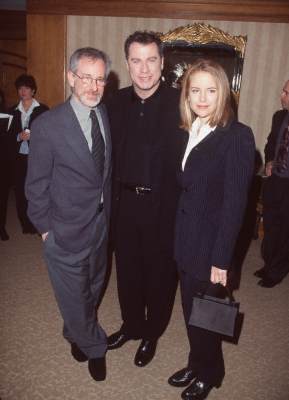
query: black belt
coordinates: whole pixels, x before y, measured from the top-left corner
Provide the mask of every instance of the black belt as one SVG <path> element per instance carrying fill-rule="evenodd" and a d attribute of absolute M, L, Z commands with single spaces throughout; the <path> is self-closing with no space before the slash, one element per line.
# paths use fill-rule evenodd
<path fill-rule="evenodd" d="M 140 185 L 134 185 L 125 183 L 121 183 L 121 187 L 126 190 L 129 190 L 137 194 L 138 195 L 142 195 L 151 193 L 152 189 L 149 187 L 144 186 Z"/>
<path fill-rule="evenodd" d="M 103 201 L 102 203 L 100 203 L 97 209 L 97 212 L 100 213 L 103 211 L 104 207 Z"/>

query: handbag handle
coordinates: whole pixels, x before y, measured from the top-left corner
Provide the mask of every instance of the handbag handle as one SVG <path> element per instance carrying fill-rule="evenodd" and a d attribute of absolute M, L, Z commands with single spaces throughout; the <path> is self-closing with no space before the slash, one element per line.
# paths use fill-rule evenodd
<path fill-rule="evenodd" d="M 227 285 L 225 286 L 221 285 L 220 283 L 214 284 L 211 281 L 207 288 L 203 290 L 203 291 L 199 293 L 202 298 L 205 294 L 206 296 L 206 292 L 210 286 L 218 285 L 224 289 L 225 289 L 226 293 L 226 297 L 229 298 L 230 302 L 231 303 L 235 302 L 235 300 L 233 296 L 232 292 Z"/>

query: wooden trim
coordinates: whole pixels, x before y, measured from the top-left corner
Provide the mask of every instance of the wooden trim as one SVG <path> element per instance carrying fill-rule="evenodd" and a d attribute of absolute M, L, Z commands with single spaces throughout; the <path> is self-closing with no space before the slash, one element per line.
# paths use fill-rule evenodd
<path fill-rule="evenodd" d="M 0 10 L 0 39 L 3 40 L 11 39 L 14 40 L 26 40 L 26 11 L 6 10 Z"/>
<path fill-rule="evenodd" d="M 65 100 L 65 79 L 67 36 L 66 15 L 43 15 L 27 15 L 27 67 L 28 73 L 33 75 L 36 79 L 38 88 L 37 97 L 44 103 L 51 107 Z"/>
<path fill-rule="evenodd" d="M 2 66 L 7 66 L 15 68 L 21 69 L 25 71 L 28 69 L 24 66 L 18 64 L 7 62 L 2 62 Z"/>
<path fill-rule="evenodd" d="M 40 0 L 27 0 L 27 12 L 30 14 L 50 14 L 75 15 L 116 16 L 158 18 L 164 18 L 202 20 L 225 20 L 277 22 L 289 23 L 289 4 L 288 0 L 228 0 L 224 1 L 218 0 L 194 0 L 188 1 L 176 0 L 172 1 L 158 0 L 126 0 L 122 1 L 108 0 L 60 0 L 56 2 L 52 0 L 38 1 Z"/>
<path fill-rule="evenodd" d="M 17 53 L 4 50 L 0 49 L 0 54 L 2 55 L 6 55 L 16 57 L 25 61 L 27 61 L 27 57 L 22 55 L 17 54 Z"/>

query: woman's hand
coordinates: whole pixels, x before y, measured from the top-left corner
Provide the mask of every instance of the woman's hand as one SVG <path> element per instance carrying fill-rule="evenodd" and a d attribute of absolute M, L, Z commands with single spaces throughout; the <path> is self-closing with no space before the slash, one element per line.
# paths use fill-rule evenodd
<path fill-rule="evenodd" d="M 211 275 L 210 279 L 213 284 L 219 283 L 224 286 L 226 286 L 227 282 L 227 270 L 221 269 L 215 266 L 212 266 L 211 271 Z"/>

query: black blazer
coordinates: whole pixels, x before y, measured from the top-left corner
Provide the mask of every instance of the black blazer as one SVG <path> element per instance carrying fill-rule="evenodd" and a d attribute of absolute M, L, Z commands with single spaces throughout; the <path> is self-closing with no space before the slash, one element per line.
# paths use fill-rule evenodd
<path fill-rule="evenodd" d="M 157 112 L 158 117 L 152 131 L 149 136 L 154 138 L 150 149 L 151 163 L 150 167 L 152 172 L 151 178 L 152 194 L 154 202 L 154 206 L 158 208 L 158 220 L 156 220 L 156 227 L 159 231 L 162 249 L 173 256 L 173 248 L 174 225 L 177 202 L 180 191 L 176 177 L 178 166 L 181 160 L 185 142 L 187 138 L 187 133 L 179 128 L 180 119 L 179 112 L 179 91 L 161 83 L 160 92 L 160 103 Z M 115 227 L 117 222 L 118 208 L 120 196 L 120 183 L 125 154 L 124 148 L 126 139 L 126 122 L 131 111 L 131 105 L 133 89 L 131 86 L 118 91 L 108 104 L 108 110 L 112 135 L 113 153 L 113 185 L 112 208 L 112 227 Z M 112 239 L 114 236 L 114 229 L 112 229 Z"/>
<path fill-rule="evenodd" d="M 196 146 L 192 150 L 187 159 L 184 171 L 179 173 L 179 181 L 182 191 L 179 202 L 176 220 L 175 249 L 175 258 L 178 264 L 178 268 L 201 280 L 209 280 L 212 265 L 227 270 L 230 265 L 235 243 L 241 224 L 247 200 L 247 194 L 253 173 L 255 149 L 254 138 L 250 128 L 238 122 L 234 121 L 224 128 L 217 128 Z"/>
<path fill-rule="evenodd" d="M 105 131 L 106 152 L 103 187 L 96 173 L 94 161 L 76 116 L 68 100 L 64 103 L 39 116 L 33 123 L 31 129 L 30 151 L 28 159 L 28 169 L 26 183 L 26 194 L 28 201 L 28 214 L 33 224 L 41 234 L 52 229 L 57 244 L 69 251 L 75 253 L 84 249 L 92 244 L 96 218 L 102 194 L 108 227 L 110 207 L 111 144 L 109 126 L 104 104 L 99 106 Z M 100 230 L 105 228 L 99 226 Z"/>
<path fill-rule="evenodd" d="M 280 110 L 276 112 L 275 113 L 272 118 L 272 124 L 270 133 L 267 139 L 267 141 L 264 152 L 265 152 L 265 163 L 270 162 L 268 161 L 273 161 L 275 157 L 275 153 L 281 126 L 288 112 L 287 110 Z"/>
<path fill-rule="evenodd" d="M 18 134 L 23 130 L 22 128 L 21 117 L 21 113 L 17 108 L 18 104 L 12 107 L 9 112 L 13 117 L 10 128 L 9 129 L 9 134 L 13 134 L 16 138 Z M 49 109 L 45 104 L 40 104 L 40 105 L 34 108 L 32 112 L 29 120 L 29 124 L 27 128 L 31 129 L 31 125 L 34 120 L 41 114 Z M 16 144 L 16 151 L 18 154 L 22 141 L 17 141 Z"/>

